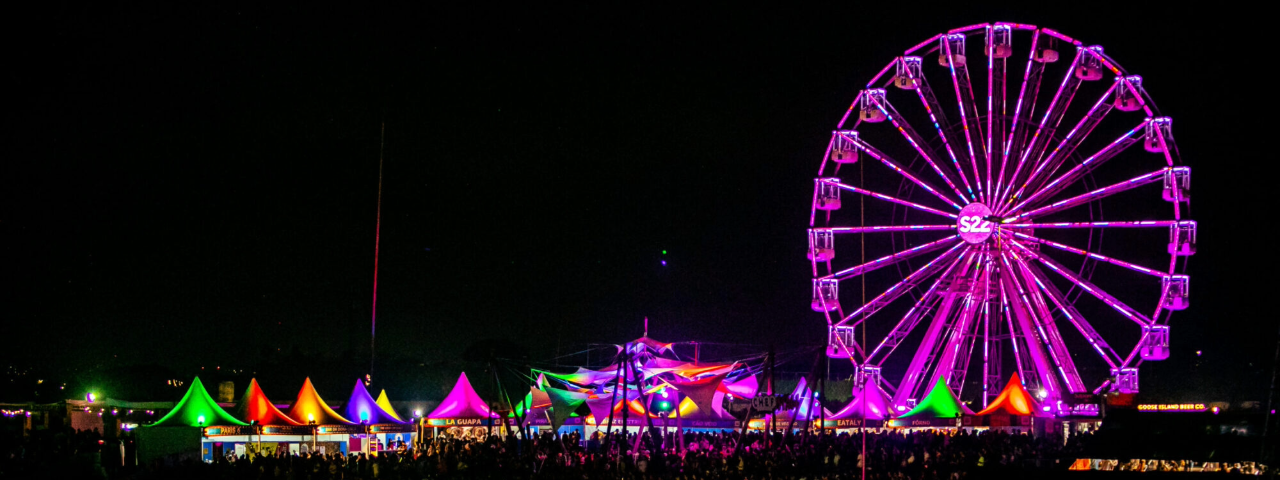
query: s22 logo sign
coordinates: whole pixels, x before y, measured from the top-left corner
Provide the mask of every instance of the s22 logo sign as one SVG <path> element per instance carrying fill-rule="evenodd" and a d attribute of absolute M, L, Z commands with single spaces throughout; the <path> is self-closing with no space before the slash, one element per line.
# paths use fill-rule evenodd
<path fill-rule="evenodd" d="M 973 203 L 966 206 L 960 211 L 958 219 L 958 231 L 962 239 L 971 244 L 977 244 L 982 243 L 989 239 L 995 229 L 995 225 L 988 218 L 992 213 L 988 207 L 980 203 Z"/>
<path fill-rule="evenodd" d="M 992 232 L 991 228 L 992 222 L 985 220 L 979 216 L 959 216 L 959 226 L 958 228 L 960 232 Z"/>

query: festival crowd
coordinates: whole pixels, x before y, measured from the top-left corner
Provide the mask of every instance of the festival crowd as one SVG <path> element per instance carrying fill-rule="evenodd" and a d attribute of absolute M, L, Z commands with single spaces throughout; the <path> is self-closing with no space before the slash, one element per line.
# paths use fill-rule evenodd
<path fill-rule="evenodd" d="M 575 434 L 557 436 L 547 433 L 523 441 L 515 436 L 462 439 L 444 436 L 428 439 L 412 448 L 388 451 L 372 456 L 361 454 L 291 454 L 283 450 L 271 456 L 232 456 L 207 463 L 192 459 L 153 463 L 131 467 L 103 467 L 124 463 L 114 450 L 124 450 L 117 442 L 133 442 L 129 436 L 105 441 L 93 432 L 63 432 L 33 436 L 20 444 L 5 446 L 4 457 L 0 459 L 0 479 L 26 478 L 195 479 L 290 479 L 297 480 L 416 479 L 861 479 L 864 457 L 868 478 L 885 480 L 983 478 L 1066 470 L 1073 460 L 1081 456 L 1089 434 L 1075 436 L 1066 442 L 1055 436 L 1036 437 L 992 431 L 980 433 L 929 430 L 912 432 L 880 431 L 866 433 L 866 457 L 861 433 L 791 435 L 730 432 L 685 434 L 683 443 L 675 434 L 630 436 L 596 434 L 584 441 Z"/>

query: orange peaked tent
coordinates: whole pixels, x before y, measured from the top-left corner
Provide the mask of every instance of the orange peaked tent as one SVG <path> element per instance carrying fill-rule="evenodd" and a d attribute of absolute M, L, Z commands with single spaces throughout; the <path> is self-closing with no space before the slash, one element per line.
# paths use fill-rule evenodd
<path fill-rule="evenodd" d="M 1008 415 L 1031 416 L 1039 414 L 1037 402 L 1032 397 L 1022 384 L 1017 373 L 1014 373 L 1006 386 L 996 399 L 984 409 L 976 414 L 980 416 L 1003 413 Z"/>
<path fill-rule="evenodd" d="M 288 425 L 302 425 L 302 423 L 288 417 L 269 401 L 261 389 L 256 379 L 252 379 L 248 387 L 238 403 L 234 412 L 235 416 L 247 422 L 257 421 L 261 425 L 283 426 Z"/>
<path fill-rule="evenodd" d="M 353 424 L 349 420 L 345 419 L 329 407 L 318 394 L 308 376 L 298 395 L 297 399 L 289 411 L 288 416 L 303 424 L 313 421 L 318 425 L 332 425 Z"/>

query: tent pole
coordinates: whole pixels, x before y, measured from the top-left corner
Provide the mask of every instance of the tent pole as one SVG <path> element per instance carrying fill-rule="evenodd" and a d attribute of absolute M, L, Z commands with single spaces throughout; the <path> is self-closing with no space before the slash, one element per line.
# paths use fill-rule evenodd
<path fill-rule="evenodd" d="M 627 445 L 627 434 L 629 423 L 629 401 L 626 394 L 629 390 L 630 380 L 631 374 L 630 369 L 625 368 L 630 361 L 630 354 L 631 344 L 624 344 L 624 353 L 622 361 L 619 366 L 620 371 L 624 374 L 622 385 L 623 390 L 622 429 L 622 445 L 624 446 L 619 448 L 620 458 L 622 453 L 622 449 Z"/>
<path fill-rule="evenodd" d="M 773 389 L 775 377 L 775 352 L 773 344 L 771 342 L 767 356 L 766 368 L 768 369 L 767 382 L 767 394 L 772 395 L 774 393 Z M 777 429 L 776 414 L 770 417 L 770 423 L 768 426 L 769 434 L 766 438 L 766 442 L 768 442 L 772 435 Z"/>
<path fill-rule="evenodd" d="M 614 405 L 616 405 L 617 394 L 620 385 L 617 378 L 621 376 L 623 362 L 620 358 L 615 376 L 612 382 L 614 388 L 611 394 L 611 400 L 609 406 L 609 411 L 608 424 L 604 441 L 604 450 L 607 456 L 610 446 L 613 426 L 614 414 Z M 624 392 L 624 410 L 625 408 L 625 390 Z M 599 419 L 597 419 L 597 424 L 599 423 Z"/>
<path fill-rule="evenodd" d="M 628 362 L 628 367 L 635 376 L 635 380 L 637 384 L 638 393 L 642 402 L 645 406 L 645 410 L 644 414 L 646 421 L 646 425 L 651 433 L 654 428 L 651 412 L 651 406 L 649 402 L 649 397 L 645 394 L 642 377 L 636 372 L 635 366 Z M 637 448 L 642 437 L 641 435 L 637 435 L 636 443 Z"/>
<path fill-rule="evenodd" d="M 678 437 L 678 446 L 680 451 L 683 452 L 685 448 L 684 441 L 681 411 L 681 403 L 680 393 L 677 389 L 675 396 L 676 396 L 676 417 L 677 421 L 676 430 L 676 434 Z"/>

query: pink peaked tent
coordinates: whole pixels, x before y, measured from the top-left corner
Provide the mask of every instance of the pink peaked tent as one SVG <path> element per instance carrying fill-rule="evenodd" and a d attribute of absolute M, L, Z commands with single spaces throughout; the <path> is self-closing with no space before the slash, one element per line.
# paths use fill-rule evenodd
<path fill-rule="evenodd" d="M 451 391 L 435 410 L 426 417 L 430 420 L 443 419 L 480 419 L 497 418 L 496 414 L 492 413 L 484 400 L 480 398 L 471 385 L 466 375 L 462 373 Z"/>
<path fill-rule="evenodd" d="M 879 387 L 868 382 L 861 391 L 854 389 L 854 400 L 830 417 L 829 420 L 861 419 L 870 420 L 884 420 L 888 418 L 890 413 L 886 397 Z"/>

